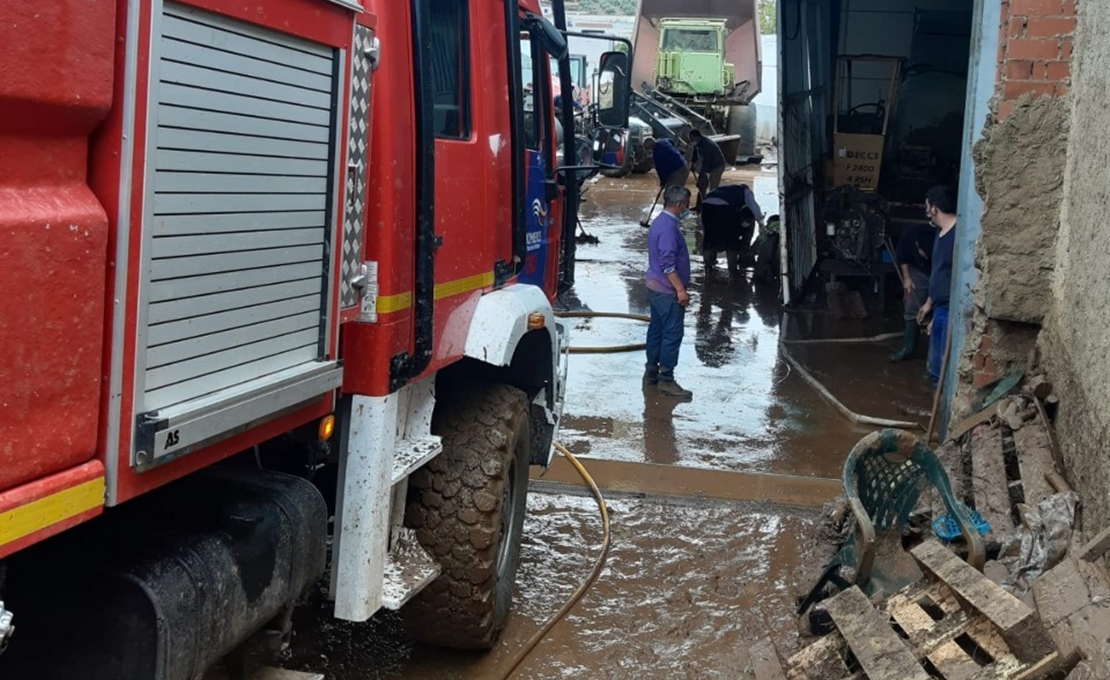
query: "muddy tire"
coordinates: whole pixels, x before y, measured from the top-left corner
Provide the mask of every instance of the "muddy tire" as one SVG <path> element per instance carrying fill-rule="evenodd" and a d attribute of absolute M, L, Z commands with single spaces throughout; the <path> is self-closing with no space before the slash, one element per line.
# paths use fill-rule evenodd
<path fill-rule="evenodd" d="M 643 159 L 631 169 L 632 174 L 640 175 L 649 173 L 654 167 L 653 159 L 649 156 Z"/>
<path fill-rule="evenodd" d="M 404 524 L 416 530 L 418 539 L 442 566 L 442 574 L 402 610 L 409 633 L 424 643 L 463 649 L 490 649 L 507 623 L 518 564 L 526 505 L 531 438 L 528 399 L 522 391 L 506 385 L 483 385 L 440 395 L 432 423 L 432 432 L 442 437 L 444 452 L 411 476 Z"/>
<path fill-rule="evenodd" d="M 600 175 L 610 178 L 622 178 L 632 173 L 631 154 L 626 152 L 623 164 L 618 168 L 600 170 Z"/>

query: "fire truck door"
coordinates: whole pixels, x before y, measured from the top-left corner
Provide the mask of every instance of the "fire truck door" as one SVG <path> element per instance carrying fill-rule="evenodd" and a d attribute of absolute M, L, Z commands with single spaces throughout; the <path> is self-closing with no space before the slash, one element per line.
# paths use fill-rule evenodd
<path fill-rule="evenodd" d="M 518 278 L 520 282 L 543 287 L 553 235 L 551 196 L 548 192 L 552 169 L 551 142 L 548 132 L 552 113 L 551 80 L 547 70 L 548 58 L 543 51 L 539 41 L 530 39 L 529 33 L 523 31 L 520 36 L 521 60 L 521 81 L 524 92 L 520 100 L 523 107 L 523 135 L 525 186 L 524 213 L 526 241 L 526 252 L 522 270 Z"/>

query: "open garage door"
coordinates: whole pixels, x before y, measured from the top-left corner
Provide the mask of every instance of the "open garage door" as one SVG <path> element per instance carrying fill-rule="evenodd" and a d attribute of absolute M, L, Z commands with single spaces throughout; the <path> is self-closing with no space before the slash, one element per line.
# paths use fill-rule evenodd
<path fill-rule="evenodd" d="M 885 243 L 896 243 L 903 229 L 921 221 L 923 193 L 933 184 L 957 185 L 960 180 L 972 35 L 972 5 L 964 0 L 780 0 L 778 8 L 780 184 L 784 227 L 783 286 L 786 301 L 821 301 L 817 278 L 843 277 L 879 304 L 884 288 L 899 285 Z"/>

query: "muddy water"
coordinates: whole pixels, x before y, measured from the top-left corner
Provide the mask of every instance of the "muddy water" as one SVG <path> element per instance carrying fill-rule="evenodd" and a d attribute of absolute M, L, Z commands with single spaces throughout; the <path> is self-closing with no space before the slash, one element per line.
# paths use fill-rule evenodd
<path fill-rule="evenodd" d="M 696 392 L 692 403 L 679 403 L 642 388 L 643 353 L 572 355 L 562 439 L 574 453 L 599 459 L 836 478 L 845 455 L 866 431 L 852 425 L 791 370 L 778 354 L 778 341 L 784 323 L 775 287 L 763 288 L 742 280 L 730 280 L 719 271 L 708 275 L 698 257 L 694 260 L 691 304 L 686 319 L 686 334 L 676 374 L 680 383 Z M 580 245 L 576 289 L 562 299 L 568 309 L 648 313 L 642 274 L 646 261 L 646 230 L 639 225 L 658 188 L 652 175 L 600 181 L 589 190 L 583 213 L 584 230 L 600 239 L 599 245 Z M 895 349 L 888 344 L 795 349 L 793 353 L 855 411 L 868 415 L 906 419 L 902 411 L 919 414 L 929 408 L 929 394 L 920 363 L 891 366 L 885 358 Z M 572 319 L 572 342 L 583 347 L 642 343 L 646 325 L 636 321 Z M 793 322 L 798 334 L 849 337 L 874 335 L 890 328 L 879 321 L 835 322 L 809 316 Z M 778 203 L 775 173 L 735 170 L 725 175 L 725 183 L 748 183 L 769 215 Z M 875 379 L 888 380 L 887 386 L 873 384 Z"/>
<path fill-rule="evenodd" d="M 526 661 L 514 677 L 522 679 L 603 678 L 745 678 L 748 646 L 762 637 L 773 637 L 784 652 L 797 645 L 796 625 L 792 616 L 795 589 L 812 543 L 814 515 L 760 504 L 626 497 L 609 499 L 613 543 L 608 563 L 594 588 Z M 511 664 L 522 644 L 567 600 L 592 567 L 601 537 L 600 522 L 593 499 L 579 494 L 534 492 L 531 496 L 511 626 L 499 646 L 487 655 L 452 653 L 417 646 L 407 640 L 395 615 L 380 616 L 368 624 L 355 625 L 329 621 L 327 604 L 320 599 L 299 612 L 293 654 L 285 666 L 324 672 L 330 680 L 369 680 L 379 678 L 477 679 L 499 678 Z"/>

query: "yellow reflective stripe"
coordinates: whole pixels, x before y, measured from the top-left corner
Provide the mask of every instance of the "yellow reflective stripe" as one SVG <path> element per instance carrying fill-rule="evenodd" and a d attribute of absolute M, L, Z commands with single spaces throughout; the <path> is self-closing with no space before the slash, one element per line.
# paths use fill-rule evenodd
<path fill-rule="evenodd" d="M 494 285 L 494 272 L 486 272 L 436 285 L 434 291 L 434 299 L 438 300 Z M 377 301 L 377 312 L 381 315 L 405 310 L 412 306 L 412 292 L 407 292 L 388 296 L 380 296 Z"/>
<path fill-rule="evenodd" d="M 436 285 L 434 292 L 434 298 L 437 300 L 493 285 L 495 273 L 491 272 L 484 273 Z"/>
<path fill-rule="evenodd" d="M 100 477 L 42 498 L 0 514 L 0 545 L 18 540 L 65 520 L 102 506 L 104 502 L 105 479 Z"/>
<path fill-rule="evenodd" d="M 377 313 L 384 314 L 401 311 L 411 307 L 412 301 L 412 294 L 407 292 L 389 296 L 380 296 L 377 301 Z"/>

